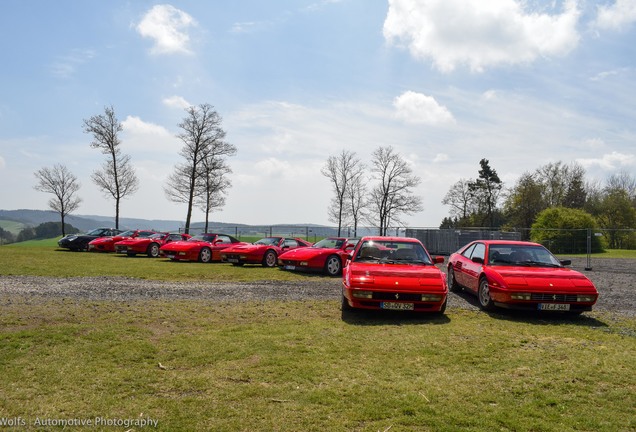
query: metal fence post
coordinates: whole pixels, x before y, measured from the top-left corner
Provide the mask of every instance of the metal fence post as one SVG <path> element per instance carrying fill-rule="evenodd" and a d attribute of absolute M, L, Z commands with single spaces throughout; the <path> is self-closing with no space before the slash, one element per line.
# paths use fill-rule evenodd
<path fill-rule="evenodd" d="M 592 236 L 592 229 L 588 227 L 587 232 L 587 263 L 585 269 L 586 271 L 590 271 L 592 270 L 591 261 L 591 256 Z"/>

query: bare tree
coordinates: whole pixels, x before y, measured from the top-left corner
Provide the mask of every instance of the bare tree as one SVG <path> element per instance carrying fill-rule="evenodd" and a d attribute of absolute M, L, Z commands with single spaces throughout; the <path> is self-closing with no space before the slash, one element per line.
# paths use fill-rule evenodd
<path fill-rule="evenodd" d="M 442 200 L 442 204 L 448 205 L 450 208 L 450 215 L 463 220 L 467 219 L 475 210 L 474 198 L 470 191 L 469 185 L 470 181 L 465 179 L 461 179 L 454 184 L 453 184 Z"/>
<path fill-rule="evenodd" d="M 193 106 L 186 109 L 187 115 L 179 125 L 183 132 L 176 136 L 185 144 L 179 153 L 186 161 L 176 166 L 174 172 L 169 176 L 167 184 L 164 189 L 167 196 L 172 202 L 187 203 L 187 215 L 184 231 L 189 234 L 192 215 L 192 210 L 197 200 L 201 195 L 201 185 L 207 183 L 201 181 L 202 176 L 206 171 L 203 164 L 215 157 L 222 158 L 236 152 L 236 148 L 224 141 L 226 133 L 221 126 L 222 119 L 210 104 L 202 104 L 197 107 Z"/>
<path fill-rule="evenodd" d="M 130 156 L 122 154 L 120 148 L 121 142 L 118 135 L 123 129 L 115 114 L 113 107 L 105 107 L 105 114 L 93 116 L 89 119 L 84 121 L 84 132 L 94 136 L 90 147 L 98 149 L 107 156 L 100 170 L 96 170 L 92 175 L 92 180 L 107 196 L 111 196 L 115 201 L 115 227 L 119 228 L 120 201 L 138 190 L 139 182 L 134 169 L 130 161 Z"/>
<path fill-rule="evenodd" d="M 331 181 L 333 189 L 334 195 L 328 211 L 329 215 L 329 220 L 338 224 L 338 235 L 340 237 L 342 228 L 348 219 L 349 213 L 347 194 L 352 185 L 353 178 L 359 175 L 363 169 L 360 159 L 356 157 L 356 153 L 344 150 L 336 156 L 329 156 L 325 165 L 320 172 Z"/>
<path fill-rule="evenodd" d="M 61 219 L 62 235 L 65 236 L 65 217 L 77 209 L 82 200 L 76 194 L 80 187 L 76 177 L 63 165 L 57 164 L 50 168 L 43 168 L 35 172 L 35 176 L 38 182 L 33 188 L 39 191 L 53 194 L 55 196 L 49 200 L 48 205 L 54 211 L 60 214 Z"/>
<path fill-rule="evenodd" d="M 213 210 L 222 208 L 225 204 L 225 195 L 231 186 L 228 176 L 233 171 L 222 157 L 236 154 L 236 149 L 233 145 L 220 141 L 213 144 L 209 156 L 202 161 L 200 176 L 197 185 L 197 190 L 195 202 L 205 215 L 205 224 L 204 231 L 207 232 L 209 224 L 209 215 Z"/>
<path fill-rule="evenodd" d="M 357 238 L 357 230 L 359 222 L 366 217 L 366 210 L 370 202 L 366 198 L 366 192 L 364 172 L 362 168 L 352 177 L 350 186 L 348 189 L 347 196 L 349 213 L 353 227 L 353 236 Z"/>
<path fill-rule="evenodd" d="M 422 210 L 422 199 L 412 194 L 412 189 L 418 186 L 420 182 L 420 178 L 414 175 L 411 168 L 405 160 L 389 146 L 387 147 L 380 147 L 374 151 L 371 170 L 378 183 L 371 191 L 370 206 L 379 224 L 379 235 L 386 235 L 391 222 L 400 223 L 401 214 L 412 214 Z"/>

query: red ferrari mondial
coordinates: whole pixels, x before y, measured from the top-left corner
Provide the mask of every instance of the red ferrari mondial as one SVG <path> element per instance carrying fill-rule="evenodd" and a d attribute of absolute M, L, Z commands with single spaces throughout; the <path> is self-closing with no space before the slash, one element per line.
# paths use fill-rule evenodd
<path fill-rule="evenodd" d="M 172 260 L 198 261 L 206 263 L 214 261 L 221 261 L 220 252 L 226 248 L 244 243 L 233 237 L 225 234 L 209 233 L 204 233 L 192 237 L 186 241 L 177 241 L 166 244 L 160 248 L 160 254 Z"/>
<path fill-rule="evenodd" d="M 452 291 L 460 291 L 464 289 L 476 295 L 483 310 L 492 310 L 496 307 L 550 311 L 560 311 L 578 314 L 584 311 L 590 311 L 597 300 L 598 293 L 592 282 L 583 274 L 563 266 L 571 264 L 569 260 L 560 261 L 540 244 L 517 241 L 481 240 L 472 242 L 450 256 L 448 266 L 448 280 Z"/>
<path fill-rule="evenodd" d="M 129 256 L 134 256 L 138 254 L 145 254 L 150 257 L 154 258 L 159 257 L 160 246 L 176 241 L 186 241 L 191 237 L 187 234 L 173 233 L 156 233 L 148 237 L 141 237 L 126 239 L 116 243 L 115 248 L 115 253 L 126 254 Z"/>
<path fill-rule="evenodd" d="M 343 270 L 342 311 L 352 308 L 396 310 L 443 313 L 446 309 L 448 289 L 445 274 L 434 265 L 443 262 L 443 257 L 432 258 L 419 240 L 413 238 L 393 237 L 362 237 L 355 249 L 349 263 Z"/>
<path fill-rule="evenodd" d="M 221 260 L 239 266 L 246 264 L 260 264 L 266 267 L 273 267 L 277 265 L 277 257 L 285 251 L 301 247 L 308 247 L 313 244 L 299 238 L 271 237 L 267 237 L 257 241 L 252 244 L 246 244 L 234 246 L 225 250 L 221 254 Z"/>
<path fill-rule="evenodd" d="M 88 250 L 92 252 L 114 252 L 116 243 L 125 239 L 131 238 L 142 237 L 146 237 L 151 235 L 156 232 L 154 231 L 130 230 L 121 233 L 115 236 L 110 236 L 97 238 L 93 240 L 88 243 Z"/>
<path fill-rule="evenodd" d="M 280 268 L 284 270 L 303 271 L 319 271 L 331 276 L 339 275 L 350 253 L 354 249 L 359 239 L 351 239 L 339 237 L 332 237 L 321 240 L 310 247 L 297 248 L 283 253 L 278 257 L 278 264 Z"/>

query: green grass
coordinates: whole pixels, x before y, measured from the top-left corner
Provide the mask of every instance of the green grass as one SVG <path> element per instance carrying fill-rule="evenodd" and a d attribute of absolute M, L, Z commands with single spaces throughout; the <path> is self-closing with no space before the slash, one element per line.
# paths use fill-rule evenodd
<path fill-rule="evenodd" d="M 600 253 L 591 254 L 591 257 L 604 259 L 621 258 L 636 259 L 636 250 L 614 249 L 609 249 L 604 252 Z M 564 258 L 569 257 L 587 257 L 587 254 L 572 254 L 568 255 L 563 255 Z"/>
<path fill-rule="evenodd" d="M 635 430 L 633 411 L 636 402 L 636 322 L 596 313 L 573 320 L 487 314 L 456 310 L 436 318 L 397 314 L 355 314 L 343 320 L 336 301 L 311 302 L 215 303 L 199 301 L 97 302 L 3 298 L 0 317 L 0 366 L 2 370 L 0 409 L 3 417 L 42 418 L 149 418 L 159 421 L 157 431 L 245 430 L 314 431 L 443 431 L 447 430 L 494 431 Z"/>
<path fill-rule="evenodd" d="M 111 253 L 74 252 L 57 248 L 57 239 L 30 241 L 8 245 L 0 247 L 0 275 L 25 275 L 67 277 L 106 276 L 118 276 L 159 280 L 191 280 L 216 282 L 221 281 L 253 281 L 270 279 L 285 280 L 301 280 L 316 275 L 291 273 L 257 265 L 247 265 L 243 267 L 237 267 L 224 263 L 173 262 L 164 258 L 152 259 L 141 255 L 134 257 Z"/>
<path fill-rule="evenodd" d="M 26 225 L 20 222 L 7 220 L 0 220 L 0 228 L 1 228 L 6 231 L 10 232 L 15 235 L 17 235 L 20 231 L 26 227 Z"/>

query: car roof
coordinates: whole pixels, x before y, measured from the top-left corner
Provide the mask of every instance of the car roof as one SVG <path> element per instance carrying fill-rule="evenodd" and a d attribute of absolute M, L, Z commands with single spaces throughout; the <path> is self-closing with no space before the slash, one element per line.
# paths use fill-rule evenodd
<path fill-rule="evenodd" d="M 365 236 L 360 239 L 361 243 L 363 241 L 378 241 L 401 242 L 414 242 L 419 243 L 421 242 L 417 239 L 409 237 L 401 237 L 381 236 Z"/>
<path fill-rule="evenodd" d="M 538 243 L 525 241 L 511 240 L 497 240 L 489 239 L 487 240 L 476 240 L 470 243 L 480 242 L 488 245 L 497 244 L 501 245 L 530 246 L 543 246 Z"/>

